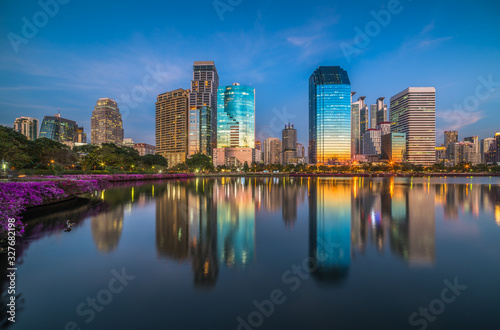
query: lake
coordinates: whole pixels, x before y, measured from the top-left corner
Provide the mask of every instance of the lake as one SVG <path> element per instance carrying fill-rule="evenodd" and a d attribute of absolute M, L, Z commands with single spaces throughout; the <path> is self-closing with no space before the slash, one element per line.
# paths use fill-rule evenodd
<path fill-rule="evenodd" d="M 118 184 L 94 195 L 103 202 L 91 207 L 84 203 L 31 218 L 27 234 L 18 250 L 16 322 L 9 329 L 399 329 L 500 329 L 500 178 L 272 178 L 229 177 Z M 67 218 L 76 223 L 70 231 L 64 231 Z"/>

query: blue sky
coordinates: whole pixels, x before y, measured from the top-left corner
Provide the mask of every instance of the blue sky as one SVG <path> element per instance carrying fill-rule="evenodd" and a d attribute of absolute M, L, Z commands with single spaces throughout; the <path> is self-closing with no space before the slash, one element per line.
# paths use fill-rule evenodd
<path fill-rule="evenodd" d="M 339 65 L 348 71 L 355 97 L 364 95 L 368 104 L 374 103 L 377 97 L 385 96 L 388 103 L 391 96 L 410 86 L 436 86 L 437 136 L 441 142 L 443 129 L 459 129 L 459 138 L 472 135 L 488 137 L 500 130 L 500 4 L 496 1 L 427 1 L 423 0 L 359 1 L 272 1 L 268 0 L 166 1 L 97 1 L 59 0 L 62 4 L 49 6 L 50 16 L 40 13 L 43 9 L 37 1 L 3 0 L 0 5 L 0 124 L 11 126 L 17 116 L 32 116 L 42 120 L 44 115 L 53 115 L 59 108 L 63 117 L 77 121 L 90 136 L 90 116 L 97 99 L 105 96 L 118 100 L 124 119 L 125 137 L 131 137 L 137 142 L 154 143 L 154 107 L 157 94 L 179 88 L 189 88 L 192 75 L 192 62 L 198 60 L 213 60 L 217 66 L 221 86 L 237 82 L 253 86 L 256 90 L 256 136 L 261 139 L 270 136 L 280 137 L 284 122 L 290 120 L 297 128 L 299 141 L 307 146 L 308 134 L 308 77 L 320 65 Z M 26 21 L 39 24 L 35 31 L 24 27 Z M 367 39 L 360 38 L 357 31 L 367 34 Z M 380 13 L 379 23 L 372 13 Z"/>

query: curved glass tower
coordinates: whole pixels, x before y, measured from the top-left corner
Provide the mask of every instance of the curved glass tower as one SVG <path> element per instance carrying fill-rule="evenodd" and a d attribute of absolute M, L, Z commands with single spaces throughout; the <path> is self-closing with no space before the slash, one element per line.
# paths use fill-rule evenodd
<path fill-rule="evenodd" d="M 255 91 L 252 87 L 240 85 L 236 83 L 235 84 L 218 88 L 217 109 L 217 148 L 223 148 L 227 147 L 236 148 L 254 148 L 255 138 Z"/>
<path fill-rule="evenodd" d="M 347 72 L 338 66 L 319 66 L 309 78 L 309 142 L 310 162 L 314 164 L 323 165 L 344 164 L 350 161 L 351 157 L 351 87 Z"/>

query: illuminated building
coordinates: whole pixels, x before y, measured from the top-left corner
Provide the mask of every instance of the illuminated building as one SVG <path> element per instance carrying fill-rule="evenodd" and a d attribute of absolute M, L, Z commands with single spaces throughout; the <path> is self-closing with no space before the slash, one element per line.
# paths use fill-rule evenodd
<path fill-rule="evenodd" d="M 392 162 L 403 162 L 405 158 L 406 142 L 406 133 L 391 133 L 382 135 L 381 140 L 381 159 L 388 160 Z"/>
<path fill-rule="evenodd" d="M 38 128 L 39 124 L 39 120 L 35 118 L 29 117 L 19 117 L 21 118 L 16 118 L 13 125 L 14 130 L 26 136 L 28 140 L 33 141 L 38 138 L 39 132 Z"/>
<path fill-rule="evenodd" d="M 309 78 L 309 140 L 310 150 L 309 157 L 311 163 L 320 165 L 331 164 L 344 164 L 350 162 L 351 156 L 351 85 L 346 71 L 337 66 L 319 66 Z"/>
<path fill-rule="evenodd" d="M 84 141 L 86 140 L 85 134 L 83 132 L 83 127 L 78 127 L 75 121 L 69 120 L 61 117 L 60 114 L 57 114 L 53 116 L 45 116 L 42 122 L 39 138 L 46 138 L 63 143 L 68 142 L 72 143 L 75 142 L 79 142 L 79 138 Z"/>
<path fill-rule="evenodd" d="M 282 131 L 282 164 L 284 165 L 292 163 L 297 157 L 297 132 L 293 125 L 289 123 Z"/>
<path fill-rule="evenodd" d="M 122 119 L 116 102 L 109 98 L 100 98 L 92 113 L 91 122 L 91 143 L 94 144 L 110 143 L 117 144 L 122 144 L 124 135 Z"/>
<path fill-rule="evenodd" d="M 392 96 L 390 102 L 390 109 L 391 131 L 395 133 L 406 133 L 406 160 L 411 163 L 419 165 L 431 165 L 435 163 L 435 87 L 410 87 Z"/>
<path fill-rule="evenodd" d="M 156 140 L 156 154 L 161 155 L 167 159 L 168 166 L 172 167 L 186 160 L 187 152 L 187 126 L 189 95 L 189 90 L 178 89 L 173 91 L 168 92 L 158 95 L 156 105 L 156 114 L 155 118 L 156 124 L 155 136 Z"/>

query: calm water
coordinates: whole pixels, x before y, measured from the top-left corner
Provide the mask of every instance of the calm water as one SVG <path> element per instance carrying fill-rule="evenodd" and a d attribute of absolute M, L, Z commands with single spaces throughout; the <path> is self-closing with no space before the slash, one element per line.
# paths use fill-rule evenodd
<path fill-rule="evenodd" d="M 500 180 L 493 178 L 395 178 L 372 179 L 354 178 L 256 178 L 198 179 L 118 186 L 98 194 L 105 202 L 90 209 L 83 206 L 33 219 L 30 235 L 19 250 L 17 286 L 20 294 L 16 322 L 12 329 L 70 329 L 73 321 L 79 329 L 238 329 L 375 329 L 451 329 L 500 329 Z M 70 232 L 63 231 L 66 218 L 77 223 Z"/>

